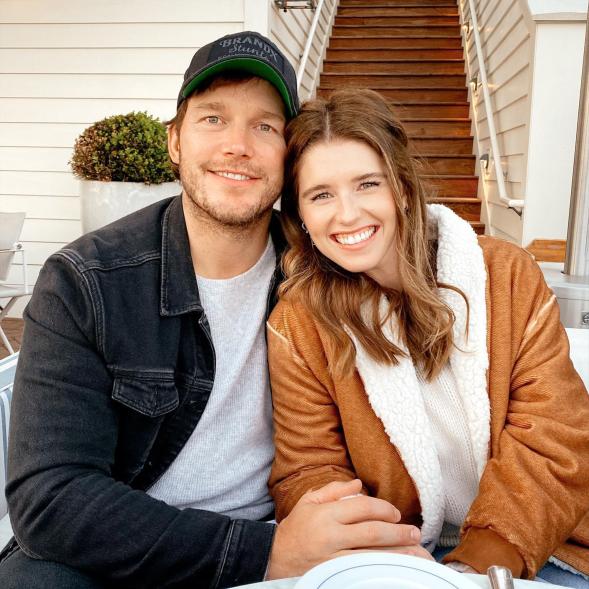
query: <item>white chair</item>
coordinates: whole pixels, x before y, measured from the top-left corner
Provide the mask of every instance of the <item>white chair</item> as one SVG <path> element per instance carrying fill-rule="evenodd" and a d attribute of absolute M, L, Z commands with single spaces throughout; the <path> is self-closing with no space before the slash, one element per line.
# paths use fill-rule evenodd
<path fill-rule="evenodd" d="M 4 490 L 6 482 L 8 433 L 13 384 L 15 375 L 18 358 L 18 352 L 6 358 L 0 360 L 0 551 L 11 537 L 12 533 L 9 517 L 7 513 L 7 508 Z"/>
<path fill-rule="evenodd" d="M 15 353 L 1 326 L 2 321 L 6 316 L 19 297 L 31 294 L 27 279 L 27 271 L 25 250 L 19 240 L 25 217 L 25 212 L 6 213 L 0 212 L 0 298 L 9 300 L 4 306 L 0 305 L 0 339 L 11 354 Z M 22 265 L 22 285 L 15 286 L 6 284 L 9 271 L 14 258 L 17 253 L 21 255 Z"/>

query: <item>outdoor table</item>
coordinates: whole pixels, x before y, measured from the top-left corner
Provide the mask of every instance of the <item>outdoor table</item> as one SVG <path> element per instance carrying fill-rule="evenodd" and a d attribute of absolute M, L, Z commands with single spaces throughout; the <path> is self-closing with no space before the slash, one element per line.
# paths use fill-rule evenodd
<path fill-rule="evenodd" d="M 284 579 L 246 585 L 240 587 L 243 589 L 293 589 L 298 579 L 299 578 L 291 578 L 287 579 Z M 514 581 L 515 589 L 540 589 L 552 587 L 562 587 L 557 585 L 517 579 Z M 488 578 L 484 575 L 466 574 L 467 577 L 483 589 L 490 589 L 490 584 Z"/>

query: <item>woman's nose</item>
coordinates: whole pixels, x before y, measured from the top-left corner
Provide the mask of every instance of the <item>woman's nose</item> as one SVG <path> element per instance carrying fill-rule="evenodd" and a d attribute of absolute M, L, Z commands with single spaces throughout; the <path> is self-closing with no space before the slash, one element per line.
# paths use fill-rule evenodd
<path fill-rule="evenodd" d="M 337 211 L 338 221 L 344 224 L 352 224 L 358 219 L 360 211 L 357 200 L 351 195 L 344 195 L 339 199 Z"/>

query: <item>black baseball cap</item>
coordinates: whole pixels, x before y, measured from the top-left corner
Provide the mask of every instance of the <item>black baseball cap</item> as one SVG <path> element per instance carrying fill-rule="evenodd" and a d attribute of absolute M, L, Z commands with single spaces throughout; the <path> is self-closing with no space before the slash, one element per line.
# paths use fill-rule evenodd
<path fill-rule="evenodd" d="M 195 53 L 185 74 L 178 98 L 177 107 L 206 81 L 220 73 L 230 71 L 244 71 L 267 80 L 278 90 L 286 106 L 288 118 L 293 118 L 298 112 L 299 106 L 296 76 L 294 69 L 288 60 L 274 43 L 259 33 L 248 31 L 227 35 L 204 46 Z"/>

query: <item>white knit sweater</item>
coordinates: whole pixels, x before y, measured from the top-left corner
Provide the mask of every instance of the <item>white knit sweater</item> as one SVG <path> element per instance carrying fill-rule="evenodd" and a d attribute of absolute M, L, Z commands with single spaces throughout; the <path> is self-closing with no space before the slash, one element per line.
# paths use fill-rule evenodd
<path fill-rule="evenodd" d="M 372 408 L 380 419 L 391 442 L 397 449 L 418 490 L 422 512 L 422 543 L 432 550 L 440 539 L 444 522 L 461 524 L 478 490 L 478 482 L 487 462 L 490 433 L 490 413 L 486 375 L 488 364 L 486 337 L 486 272 L 482 252 L 472 228 L 449 209 L 440 205 L 428 205 L 428 216 L 431 230 L 438 239 L 437 263 L 438 281 L 456 286 L 466 295 L 469 305 L 467 338 L 467 315 L 465 303 L 459 294 L 447 289 L 440 289 L 440 295 L 452 309 L 456 317 L 453 332 L 455 346 L 451 354 L 449 364 L 437 380 L 429 384 L 420 376 L 410 357 L 402 358 L 396 366 L 382 365 L 371 358 L 352 334 L 356 352 L 356 364 Z M 398 339 L 396 322 L 394 317 L 390 324 L 384 326 L 385 334 L 400 347 L 404 347 Z M 381 305 L 384 314 L 386 303 L 383 298 Z"/>

